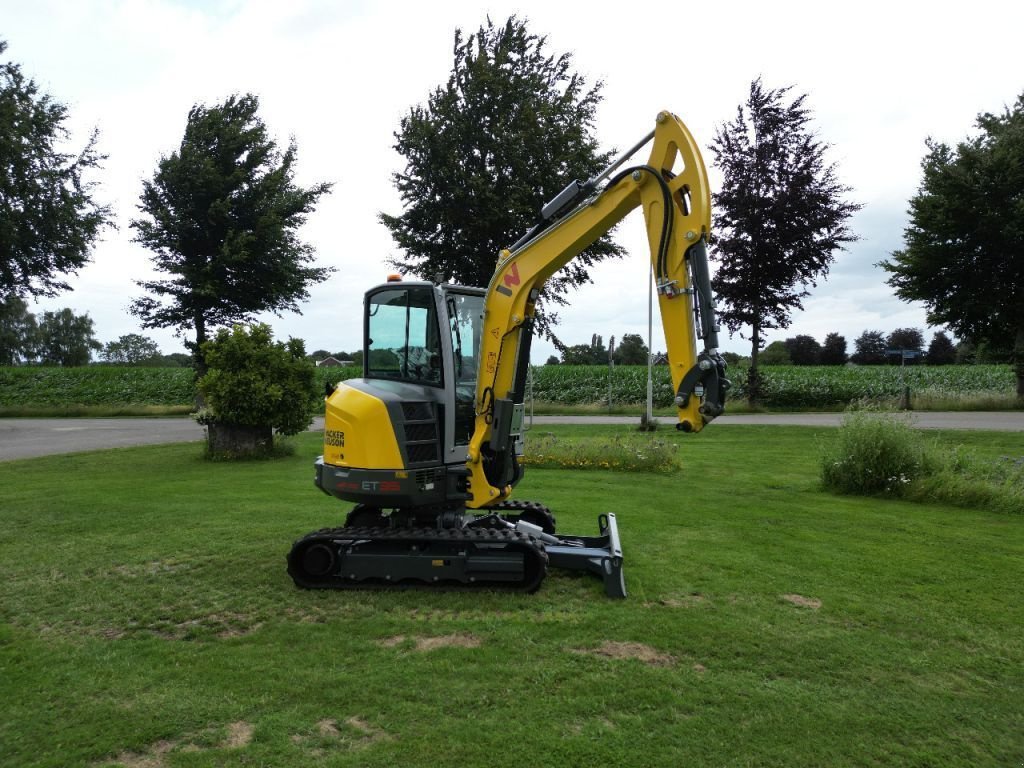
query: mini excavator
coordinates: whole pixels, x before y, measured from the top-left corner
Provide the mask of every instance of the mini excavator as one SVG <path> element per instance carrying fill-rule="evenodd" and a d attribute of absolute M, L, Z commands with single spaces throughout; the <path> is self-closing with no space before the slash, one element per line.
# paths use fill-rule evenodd
<path fill-rule="evenodd" d="M 289 575 L 302 588 L 341 589 L 404 586 L 538 590 L 550 566 L 585 571 L 599 575 L 609 597 L 626 597 L 622 551 L 615 514 L 599 514 L 597 537 L 558 534 L 554 515 L 543 504 L 510 499 L 513 489 L 522 478 L 524 402 L 536 303 L 545 281 L 638 206 L 644 214 L 677 411 L 677 429 L 696 433 L 722 412 L 727 390 L 726 365 L 718 351 L 717 326 L 706 253 L 710 224 L 710 194 L 705 168 L 694 139 L 676 115 L 662 111 L 652 132 L 591 180 L 573 182 L 543 207 L 538 223 L 500 256 L 487 289 L 431 282 L 403 281 L 397 276 L 365 293 L 363 377 L 340 382 L 327 393 L 323 455 L 317 459 L 315 483 L 324 493 L 354 504 L 343 526 L 315 531 L 296 541 L 287 558 Z M 648 163 L 622 168 L 648 142 L 652 145 Z"/>

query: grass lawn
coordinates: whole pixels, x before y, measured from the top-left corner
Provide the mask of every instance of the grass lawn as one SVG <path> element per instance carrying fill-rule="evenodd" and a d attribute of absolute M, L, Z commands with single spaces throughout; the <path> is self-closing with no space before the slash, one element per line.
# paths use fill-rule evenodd
<path fill-rule="evenodd" d="M 597 578 L 553 572 L 538 594 L 395 592 L 306 592 L 293 588 L 283 561 L 293 539 L 314 528 L 341 523 L 347 507 L 314 489 L 311 462 L 320 449 L 314 434 L 297 438 L 295 457 L 266 463 L 209 464 L 194 443 L 0 463 L 0 766 L 175 766 L 809 766 L 813 765 L 1018 766 L 1024 763 L 1024 519 L 938 505 L 830 496 L 819 488 L 817 457 L 829 430 L 714 425 L 698 436 L 655 432 L 681 445 L 683 470 L 673 475 L 530 469 L 516 495 L 551 505 L 562 532 L 596 533 L 598 512 L 616 511 L 625 550 L 628 600 L 608 600 Z M 959 432 L 942 435 L 993 457 L 1022 454 L 1019 435 Z M 544 427 L 560 435 L 612 435 L 617 427 Z"/>

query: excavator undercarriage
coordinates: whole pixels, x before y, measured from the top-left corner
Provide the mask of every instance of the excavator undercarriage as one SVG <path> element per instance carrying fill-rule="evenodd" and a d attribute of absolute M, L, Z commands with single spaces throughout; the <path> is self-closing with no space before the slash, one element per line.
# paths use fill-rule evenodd
<path fill-rule="evenodd" d="M 357 522 L 365 516 L 380 515 L 379 524 L 368 527 L 350 525 L 313 532 L 296 541 L 288 557 L 288 572 L 298 586 L 313 589 L 421 588 L 425 587 L 502 589 L 532 593 L 539 588 L 550 566 L 571 570 L 587 571 L 602 578 L 608 597 L 626 597 L 621 550 L 615 514 L 600 515 L 598 537 L 560 536 L 554 533 L 554 519 L 548 509 L 534 502 L 505 502 L 500 509 L 484 515 L 448 514 L 449 528 L 387 527 L 391 516 L 381 516 L 378 510 L 354 509 L 346 523 Z M 401 511 L 395 511 L 395 519 L 402 519 Z"/>

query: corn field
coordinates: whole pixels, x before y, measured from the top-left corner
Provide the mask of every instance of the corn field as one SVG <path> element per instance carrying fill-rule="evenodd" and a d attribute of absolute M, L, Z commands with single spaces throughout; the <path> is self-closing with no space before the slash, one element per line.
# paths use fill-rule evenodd
<path fill-rule="evenodd" d="M 792 408 L 825 408 L 845 405 L 856 400 L 881 401 L 899 398 L 905 387 L 909 387 L 913 395 L 950 399 L 964 397 L 1009 396 L 1015 392 L 1015 377 L 1009 365 L 974 365 L 970 366 L 917 366 L 902 368 L 895 366 L 762 366 L 762 404 L 769 407 Z M 610 377 L 612 403 L 625 405 L 646 403 L 647 368 L 642 366 L 618 366 L 611 370 L 602 366 L 576 366 L 551 365 L 534 368 L 534 400 L 570 405 L 608 404 Z M 670 407 L 674 396 L 668 366 L 657 366 L 653 376 L 653 399 L 655 407 Z M 729 398 L 735 400 L 747 398 L 747 368 L 730 368 L 727 374 L 732 383 Z"/>
<path fill-rule="evenodd" d="M 907 386 L 915 397 L 928 396 L 943 399 L 1013 396 L 1016 381 L 1009 365 L 973 365 L 969 366 L 916 366 L 904 368 L 892 366 L 763 366 L 763 406 L 783 408 L 831 408 L 859 400 L 884 401 L 898 398 Z M 29 366 L 0 369 L 0 406 L 67 405 L 187 405 L 194 401 L 193 375 L 191 369 L 96 366 L 65 369 Z M 610 372 L 605 366 L 537 365 L 533 371 L 533 400 L 571 406 L 608 404 L 610 376 L 612 403 L 620 406 L 645 403 L 647 369 L 643 366 L 617 366 Z M 653 394 L 655 407 L 670 407 L 674 396 L 667 366 L 654 368 Z M 354 367 L 317 369 L 322 385 L 362 375 L 360 369 Z M 747 369 L 731 368 L 727 374 L 733 385 L 728 397 L 734 401 L 746 398 Z"/>

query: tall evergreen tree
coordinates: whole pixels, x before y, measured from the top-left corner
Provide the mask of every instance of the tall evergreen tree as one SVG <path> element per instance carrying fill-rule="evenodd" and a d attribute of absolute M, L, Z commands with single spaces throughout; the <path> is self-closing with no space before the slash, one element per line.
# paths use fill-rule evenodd
<path fill-rule="evenodd" d="M 332 269 L 312 266 L 313 248 L 299 239 L 298 230 L 330 184 L 322 183 L 305 189 L 294 182 L 297 147 L 293 140 L 282 155 L 257 114 L 259 104 L 255 95 L 233 96 L 214 108 L 198 105 L 191 108 L 180 149 L 160 159 L 153 180 L 145 181 L 139 209 L 148 217 L 131 221 L 137 241 L 153 251 L 155 267 L 170 278 L 137 283 L 152 295 L 135 299 L 130 308 L 146 328 L 175 328 L 180 335 L 190 331 L 195 337 L 185 343 L 195 354 L 198 374 L 206 370 L 199 350 L 214 327 L 251 321 L 257 312 L 298 311 L 298 302 L 309 297 L 307 287 L 326 278 Z"/>
<path fill-rule="evenodd" d="M 862 206 L 844 199 L 850 188 L 839 183 L 835 164 L 826 164 L 825 155 L 830 146 L 817 138 L 810 127 L 811 115 L 805 104 L 806 94 L 788 100 L 791 87 L 766 89 L 759 78 L 751 83 L 748 98 L 737 110 L 736 118 L 719 126 L 712 142 L 716 165 L 724 173 L 721 191 L 714 195 L 715 247 L 713 254 L 720 263 L 712 286 L 722 307 L 719 315 L 731 332 L 750 327 L 751 363 L 748 379 L 749 399 L 756 402 L 759 392 L 758 359 L 766 330 L 788 328 L 793 310 L 802 309 L 802 301 L 819 279 L 826 276 L 836 250 L 858 239 L 847 226 L 848 218 Z"/>
<path fill-rule="evenodd" d="M 1000 115 L 985 113 L 976 118 L 980 133 L 959 143 L 955 149 L 930 139 L 926 143 L 928 151 L 922 163 L 923 178 L 917 193 L 910 201 L 910 222 L 904 233 L 905 246 L 880 265 L 892 275 L 888 281 L 902 300 L 925 302 L 929 324 L 947 326 L 960 337 L 979 345 L 985 342 L 999 346 L 1010 340 L 1017 382 L 1017 397 L 1024 398 L 1024 201 L 1024 93 Z"/>
<path fill-rule="evenodd" d="M 405 206 L 401 215 L 379 214 L 404 254 L 392 261 L 397 268 L 428 278 L 438 275 L 468 285 L 488 285 L 500 250 L 509 247 L 536 221 L 542 206 L 573 180 L 590 178 L 606 166 L 611 156 L 600 152 L 592 131 L 601 83 L 589 88 L 584 77 L 573 71 L 571 54 L 549 54 L 546 38 L 530 33 L 525 22 L 513 16 L 500 26 L 489 20 L 466 38 L 458 28 L 454 35 L 453 66 L 447 82 L 430 93 L 426 106 L 411 107 L 395 135 L 395 148 L 406 160 L 406 169 L 392 177 Z M 605 236 L 548 281 L 539 305 L 565 304 L 567 290 L 589 281 L 588 268 L 604 258 L 623 255 L 624 250 Z M 538 312 L 538 330 L 548 336 L 558 316 L 549 310 Z"/>
<path fill-rule="evenodd" d="M 928 365 L 950 365 L 956 363 L 957 352 L 956 347 L 948 335 L 943 331 L 937 331 L 933 336 L 928 348 L 925 360 Z"/>
<path fill-rule="evenodd" d="M 110 208 L 94 201 L 94 183 L 87 180 L 87 172 L 97 169 L 104 158 L 96 149 L 98 133 L 94 130 L 83 149 L 75 155 L 59 149 L 69 139 L 67 107 L 41 91 L 33 80 L 25 77 L 18 65 L 8 61 L 0 64 L 0 300 L 10 295 L 27 296 L 50 296 L 68 288 L 65 277 L 76 272 L 88 261 L 92 245 L 110 218 Z M 7 43 L 0 39 L 0 56 L 6 51 Z"/>

